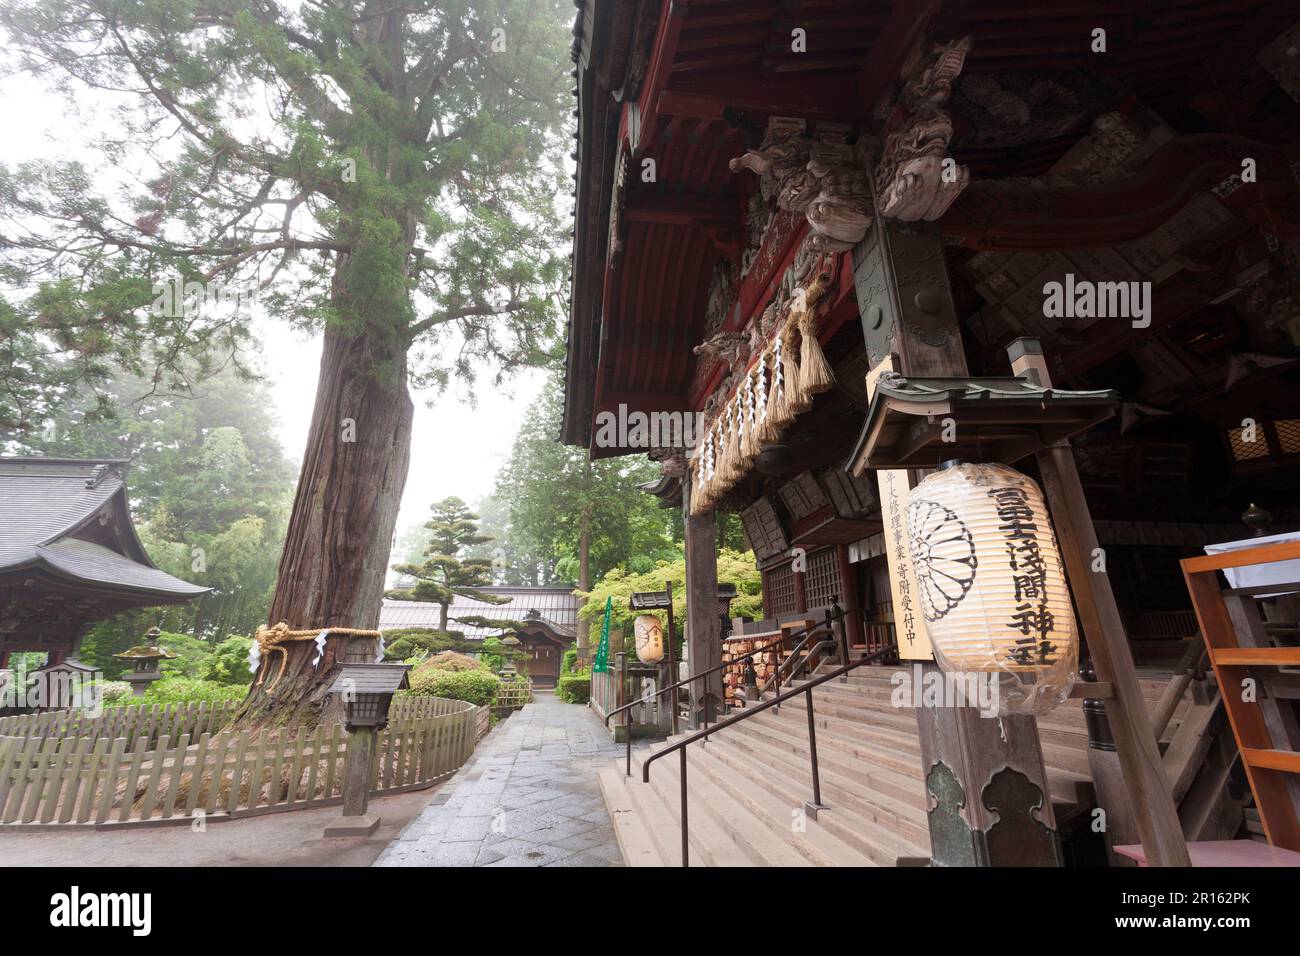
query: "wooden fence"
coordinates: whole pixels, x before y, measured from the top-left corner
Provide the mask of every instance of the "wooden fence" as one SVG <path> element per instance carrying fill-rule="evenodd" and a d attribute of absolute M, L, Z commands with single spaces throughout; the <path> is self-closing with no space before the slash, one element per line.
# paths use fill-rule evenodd
<path fill-rule="evenodd" d="M 229 818 L 341 803 L 348 735 L 340 724 L 298 730 L 226 731 L 218 729 L 234 707 L 173 704 L 168 707 L 128 707 L 92 719 L 64 713 L 0 718 L 0 829 L 21 826 L 121 826 L 187 821 L 200 817 Z M 442 781 L 462 765 L 472 753 L 486 708 L 440 698 L 401 698 L 394 701 L 388 727 L 379 734 L 371 776 L 371 795 L 422 789 Z"/>
<path fill-rule="evenodd" d="M 526 683 L 515 683 L 503 684 L 499 690 L 492 705 L 492 710 L 500 712 L 511 711 L 521 708 L 527 704 L 533 702 L 532 684 L 530 680 Z"/>
<path fill-rule="evenodd" d="M 667 666 L 629 663 L 621 651 L 606 672 L 592 672 L 589 705 L 603 721 L 610 712 L 636 698 L 641 700 L 641 704 L 611 721 L 610 732 L 616 741 L 626 740 L 628 716 L 630 715 L 632 736 L 663 736 L 670 732 L 671 714 L 667 695 L 659 697 L 653 696 L 653 691 L 664 684 Z"/>

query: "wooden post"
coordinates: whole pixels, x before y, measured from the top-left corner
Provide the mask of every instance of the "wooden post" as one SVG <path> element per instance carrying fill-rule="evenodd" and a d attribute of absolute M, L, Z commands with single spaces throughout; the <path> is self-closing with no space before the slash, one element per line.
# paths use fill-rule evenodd
<path fill-rule="evenodd" d="M 928 815 L 934 866 L 1059 865 L 1061 861 L 1050 794 L 1034 717 L 988 717 L 972 706 L 923 706 L 916 708 L 925 785 L 933 806 Z M 871 368 L 894 356 L 897 370 L 906 376 L 959 376 L 968 374 L 961 343 L 961 330 L 951 292 L 939 230 L 934 223 L 899 223 L 879 217 L 853 252 L 856 294 Z M 935 662 L 912 662 L 911 681 L 942 679 Z M 887 549 L 892 571 L 897 556 Z"/>
<path fill-rule="evenodd" d="M 1036 454 L 1051 513 L 1097 680 L 1113 685 L 1114 695 L 1105 705 L 1129 801 L 1149 864 L 1159 866 L 1191 866 L 1177 811 L 1142 696 L 1125 630 L 1107 573 L 1092 569 L 1101 552 L 1070 444 L 1063 441 Z M 1020 338 L 1009 347 L 1013 375 L 1026 375 L 1045 388 L 1052 385 L 1040 344 L 1036 339 Z"/>
<path fill-rule="evenodd" d="M 626 651 L 619 651 L 616 655 L 615 669 L 617 674 L 617 706 L 622 707 L 631 702 L 631 695 L 628 683 L 628 667 Z M 626 741 L 630 741 L 633 718 L 633 711 L 630 709 L 623 712 L 621 716 Z"/>
<path fill-rule="evenodd" d="M 377 730 L 373 727 L 360 727 L 349 730 L 344 770 L 342 814 L 327 825 L 324 830 L 324 837 L 368 836 L 375 832 L 381 821 L 378 815 L 368 813 L 368 794 Z"/>
<path fill-rule="evenodd" d="M 865 640 L 861 623 L 856 583 L 856 576 L 849 558 L 849 549 L 847 545 L 837 545 L 837 556 L 840 584 L 840 601 L 845 614 L 841 624 L 845 632 L 847 645 L 851 648 L 857 639 Z"/>
<path fill-rule="evenodd" d="M 670 686 L 678 681 L 675 644 L 676 636 L 673 603 L 673 593 L 674 585 L 672 581 L 665 581 L 665 588 L 668 602 L 667 613 L 667 637 L 665 650 L 667 667 L 667 681 Z M 679 708 L 678 690 L 674 689 L 668 694 L 664 704 L 670 708 L 670 728 L 673 735 L 678 734 Z"/>
<path fill-rule="evenodd" d="M 700 515 L 692 515 L 690 507 L 690 482 L 683 482 L 683 515 L 685 536 L 687 639 L 690 673 L 693 677 L 721 664 L 721 624 L 718 612 L 718 591 L 715 512 L 711 509 Z M 704 679 L 694 681 L 690 684 L 692 705 L 692 727 L 699 727 L 706 717 L 710 723 L 717 719 L 723 697 L 722 673 L 717 671 Z"/>

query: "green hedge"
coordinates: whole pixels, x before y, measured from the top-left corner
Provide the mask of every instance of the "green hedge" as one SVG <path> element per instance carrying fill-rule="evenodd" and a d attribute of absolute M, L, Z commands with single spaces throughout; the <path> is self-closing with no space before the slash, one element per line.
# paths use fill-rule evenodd
<path fill-rule="evenodd" d="M 124 696 L 112 702 L 105 700 L 105 706 L 121 706 L 182 703 L 206 701 L 212 703 L 231 701 L 240 702 L 247 696 L 247 688 L 241 685 L 233 685 L 182 677 L 166 677 L 151 684 L 142 697 Z"/>
<path fill-rule="evenodd" d="M 429 670 L 437 670 L 458 672 L 471 671 L 488 671 L 487 666 L 482 662 L 470 656 L 452 651 L 443 651 L 424 660 L 414 669 L 418 672 Z"/>
<path fill-rule="evenodd" d="M 564 674 L 557 680 L 556 693 L 560 700 L 567 703 L 584 704 L 588 702 L 590 695 L 591 675 L 590 670 L 575 674 Z"/>
<path fill-rule="evenodd" d="M 479 706 L 490 705 L 494 700 L 501 683 L 500 678 L 484 670 L 464 671 L 451 671 L 435 669 L 424 669 L 411 675 L 411 694 L 418 696 L 433 696 L 465 701 Z"/>
<path fill-rule="evenodd" d="M 575 672 L 575 668 L 577 657 L 577 650 L 572 648 L 564 651 L 562 658 L 561 674 L 570 674 Z"/>

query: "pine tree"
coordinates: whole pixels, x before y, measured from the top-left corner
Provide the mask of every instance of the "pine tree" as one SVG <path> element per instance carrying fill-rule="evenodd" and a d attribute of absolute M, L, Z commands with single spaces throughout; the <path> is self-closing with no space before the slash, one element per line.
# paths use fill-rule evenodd
<path fill-rule="evenodd" d="M 492 583 L 492 567 L 489 559 L 459 556 L 463 549 L 494 540 L 478 531 L 478 516 L 458 497 L 450 497 L 431 505 L 432 517 L 424 526 L 433 535 L 421 562 L 395 565 L 394 570 L 415 580 L 414 587 L 389 590 L 386 595 L 393 599 L 435 603 L 441 605 L 439 631 L 447 632 L 450 619 L 460 623 L 505 630 L 515 625 L 514 621 L 477 616 L 449 619 L 449 608 L 456 594 L 494 605 L 509 603 L 509 599 L 495 596 L 480 589 Z"/>

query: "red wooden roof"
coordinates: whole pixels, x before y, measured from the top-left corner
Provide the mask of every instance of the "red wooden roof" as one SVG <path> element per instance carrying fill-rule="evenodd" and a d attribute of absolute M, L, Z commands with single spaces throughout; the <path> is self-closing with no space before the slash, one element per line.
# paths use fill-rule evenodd
<path fill-rule="evenodd" d="M 1171 0 L 1156 10 L 1125 0 L 990 0 L 976 4 L 915 0 L 806 0 L 794 7 L 778 0 L 584 1 L 575 29 L 579 97 L 578 196 L 573 297 L 567 368 L 564 441 L 587 445 L 595 413 L 623 404 L 646 411 L 696 408 L 694 346 L 703 339 L 709 281 L 718 259 L 742 246 L 745 203 L 755 177 L 731 173 L 726 163 L 756 141 L 771 115 L 850 123 L 863 132 L 878 131 L 877 109 L 917 38 L 974 37 L 963 75 L 1078 71 L 1116 94 L 1104 109 L 1124 109 L 1137 99 L 1184 133 L 1206 132 L 1205 115 L 1218 116 L 1215 96 L 1268 106 L 1222 114 L 1223 131 L 1279 141 L 1293 134 L 1300 111 L 1261 88 L 1256 52 L 1296 18 L 1295 4 L 1250 0 Z M 1024 143 L 963 141 L 961 115 L 952 153 L 980 178 L 1042 174 L 1079 140 L 1098 110 L 1083 110 L 1077 125 Z M 991 198 L 970 188 L 941 224 L 954 241 L 995 248 L 1060 248 L 1059 215 L 1007 210 L 1033 220 L 992 239 L 980 210 Z M 1263 210 L 1294 199 L 1295 184 L 1285 181 L 1289 157 L 1278 150 L 1270 181 L 1235 198 Z M 1170 193 L 1147 204 L 1153 213 L 1224 170 L 1207 166 L 1193 184 L 1175 156 L 1150 186 Z M 1104 199 L 1119 214 L 1133 212 L 1133 235 L 1152 227 L 1124 184 L 1085 203 L 1083 219 Z M 738 299 L 743 309 L 725 327 L 739 327 L 770 293 L 772 273 L 747 277 Z M 610 209 L 619 209 L 622 252 L 609 256 Z M 629 156 L 623 196 L 615 190 L 617 155 Z M 1092 30 L 1107 30 L 1107 53 L 1090 51 Z M 807 52 L 791 51 L 794 29 L 806 30 Z M 656 163 L 654 184 L 640 181 L 645 159 Z M 1076 244 L 1116 241 L 1102 233 Z"/>

